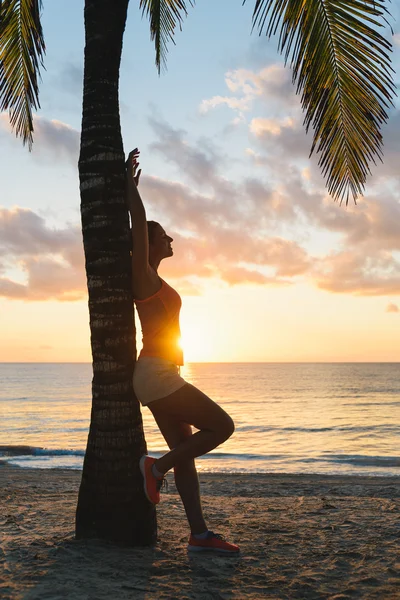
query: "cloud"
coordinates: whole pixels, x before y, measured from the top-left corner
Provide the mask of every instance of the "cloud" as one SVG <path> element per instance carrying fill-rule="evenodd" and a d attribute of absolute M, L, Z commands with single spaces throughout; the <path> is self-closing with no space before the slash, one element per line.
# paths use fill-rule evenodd
<path fill-rule="evenodd" d="M 317 178 L 314 163 L 298 164 L 297 159 L 303 155 L 304 134 L 298 120 L 291 115 L 284 117 L 258 117 L 251 120 L 252 128 L 251 138 L 257 147 L 245 150 L 245 161 L 235 163 L 235 177 L 225 175 L 233 163 L 207 138 L 192 140 L 189 134 L 153 117 L 150 122 L 154 135 L 150 150 L 157 153 L 173 167 L 181 181 L 166 180 L 152 175 L 143 175 L 140 188 L 150 217 L 160 221 L 174 239 L 174 259 L 163 262 L 163 274 L 178 280 L 187 294 L 200 293 L 204 282 L 210 278 L 219 279 L 229 285 L 251 284 L 264 286 L 291 285 L 300 278 L 330 292 L 363 295 L 397 295 L 400 289 L 400 265 L 397 253 L 400 249 L 400 188 L 375 185 L 373 192 L 356 207 L 342 208 L 327 196 L 322 180 Z M 68 300 L 86 297 L 86 288 L 80 227 L 70 225 L 52 229 L 42 217 L 30 210 L 17 208 L 12 210 L 0 209 L 0 295 L 28 300 L 49 299 Z M 60 137 L 60 151 L 72 157 L 74 134 L 48 120 L 42 128 L 42 143 L 50 149 L 54 138 Z M 334 250 L 312 248 L 314 232 L 321 237 L 327 232 L 336 240 Z M 231 90 L 241 89 L 250 94 L 253 84 L 237 76 L 230 81 Z M 16 268 L 25 278 L 11 276 Z M 260 167 L 250 171 L 241 167 Z"/>
<path fill-rule="evenodd" d="M 297 192 L 298 211 L 302 212 L 309 222 L 318 228 L 341 234 L 343 247 L 354 248 L 368 256 L 380 251 L 400 251 L 400 198 L 395 194 L 372 195 L 359 201 L 358 206 L 340 207 L 327 196 L 322 200 L 318 196 L 304 193 L 304 185 L 299 177 L 296 183 L 288 181 L 288 186 Z"/>
<path fill-rule="evenodd" d="M 46 226 L 45 219 L 32 211 L 33 210 L 18 207 L 9 209 L 0 207 L 0 257 L 11 253 L 15 256 L 36 255 L 47 253 L 71 253 L 71 251 L 76 249 L 76 245 L 81 244 L 81 234 L 78 227 L 59 229 L 51 229 Z M 76 255 L 73 259 L 77 260 Z"/>
<path fill-rule="evenodd" d="M 280 226 L 293 222 L 297 216 L 295 208 L 296 203 L 285 192 L 284 188 L 278 189 L 274 188 L 270 185 L 266 184 L 261 180 L 255 177 L 246 177 L 243 182 L 243 195 L 245 195 L 247 209 L 255 215 L 260 227 L 264 225 L 271 229 L 275 230 Z M 256 228 L 256 221 L 251 224 Z"/>
<path fill-rule="evenodd" d="M 199 109 L 201 113 L 205 113 L 212 109 L 222 105 L 226 105 L 230 109 L 239 111 L 240 112 L 247 111 L 250 109 L 252 97 L 245 97 L 240 99 L 231 97 L 223 96 L 215 96 L 210 99 L 202 101 Z"/>
<path fill-rule="evenodd" d="M 227 72 L 225 78 L 225 83 L 228 89 L 233 95 L 229 96 L 217 95 L 202 101 L 199 107 L 200 112 L 206 113 L 222 105 L 240 113 L 247 112 L 253 107 L 254 103 L 257 99 L 279 106 L 283 100 L 286 106 L 298 106 L 299 103 L 295 96 L 294 86 L 292 85 L 290 71 L 279 64 L 272 64 L 257 71 L 253 71 L 249 69 L 238 69 Z"/>
<path fill-rule="evenodd" d="M 51 158 L 53 163 L 55 158 L 60 159 L 66 159 L 75 166 L 77 166 L 79 152 L 80 132 L 67 124 L 55 119 L 51 120 L 35 115 L 33 119 L 34 127 L 34 145 L 32 155 L 33 158 Z M 11 129 L 8 113 L 2 112 L 0 115 L 0 129 L 7 132 L 9 136 Z"/>
<path fill-rule="evenodd" d="M 193 147 L 187 140 L 187 133 L 181 129 L 175 129 L 171 127 L 166 123 L 151 116 L 149 123 L 158 139 L 150 144 L 150 150 L 160 153 L 167 162 L 174 164 L 179 167 L 179 171 L 189 177 L 192 182 L 201 187 L 207 186 L 214 183 L 217 176 L 217 167 L 221 165 L 222 159 L 213 148 L 209 141 L 204 139 L 200 141 L 199 147 Z"/>
<path fill-rule="evenodd" d="M 143 188 L 151 203 L 162 210 L 169 204 L 169 218 L 172 222 L 184 224 L 189 235 L 173 231 L 175 259 L 164 264 L 163 269 L 168 276 L 181 281 L 183 293 L 193 295 L 201 292 L 201 279 L 218 278 L 230 285 L 248 283 L 264 285 L 289 285 L 292 278 L 307 271 L 309 264 L 308 256 L 296 243 L 276 237 L 263 238 L 254 232 L 243 232 L 239 227 L 229 226 L 217 205 L 208 204 L 208 212 L 200 217 L 201 205 L 191 203 L 192 192 L 184 186 L 160 181 L 147 176 L 143 181 Z M 51 299 L 62 301 L 74 301 L 86 297 L 86 283 L 80 227 L 75 226 L 53 229 L 48 227 L 44 219 L 30 210 L 21 208 L 5 209 L 0 211 L 0 255 L 2 270 L 0 281 L 0 296 L 29 301 L 41 301 Z M 17 281 L 7 274 L 7 268 L 18 269 L 26 281 Z M 171 211 L 171 200 L 177 190 L 180 194 L 182 203 L 185 196 L 188 201 L 185 205 L 177 203 Z M 261 272 L 266 266 L 270 268 L 271 276 Z"/>
<path fill-rule="evenodd" d="M 400 263 L 394 259 L 392 255 L 383 251 L 377 252 L 372 256 L 366 256 L 356 252 L 343 251 L 323 258 L 316 267 L 314 273 L 317 286 L 321 289 L 335 293 L 349 293 L 355 295 L 369 296 L 392 295 L 400 295 Z"/>
<path fill-rule="evenodd" d="M 271 285 L 288 284 L 283 278 L 293 278 L 308 271 L 310 263 L 308 255 L 295 241 L 283 239 L 275 234 L 265 233 L 282 218 L 293 218 L 294 214 L 287 199 L 256 180 L 246 179 L 234 184 L 222 177 L 218 168 L 225 162 L 214 150 L 203 150 L 210 145 L 202 145 L 200 150 L 188 142 L 186 131 L 172 129 L 167 123 L 152 120 L 151 124 L 160 141 L 152 144 L 151 149 L 156 150 L 168 161 L 178 167 L 188 180 L 188 184 L 166 181 L 156 177 L 142 176 L 141 189 L 153 213 L 160 215 L 159 219 L 175 238 L 174 247 L 176 251 L 174 261 L 168 261 L 166 268 L 171 277 L 186 277 L 197 274 L 201 277 L 217 276 L 230 284 L 249 282 Z M 205 179 L 208 184 L 207 193 L 197 191 L 195 186 L 202 188 Z M 271 276 L 261 272 L 267 266 L 271 271 Z"/>
<path fill-rule="evenodd" d="M 309 163 L 309 155 L 311 147 L 311 138 L 306 133 L 300 118 L 293 112 L 290 116 L 271 118 L 258 117 L 251 119 L 249 126 L 250 140 L 257 145 L 259 152 L 253 151 L 260 156 L 260 149 L 264 157 L 264 162 L 276 170 L 284 168 L 285 165 L 300 161 Z M 315 156 L 313 159 L 316 162 Z"/>
<path fill-rule="evenodd" d="M 226 75 L 226 84 L 230 91 L 234 93 L 239 92 L 247 96 L 263 96 L 269 99 L 276 99 L 280 100 L 283 98 L 287 99 L 294 96 L 294 89 L 292 84 L 290 71 L 280 64 L 273 64 L 259 70 L 258 72 L 244 69 L 239 69 L 231 71 Z"/>
<path fill-rule="evenodd" d="M 40 117 L 34 117 L 34 152 L 50 154 L 52 158 L 66 158 L 75 166 L 77 166 L 79 151 L 80 132 L 73 128 L 69 125 L 57 120 L 50 120 Z"/>
<path fill-rule="evenodd" d="M 400 109 L 392 109 L 389 113 L 388 122 L 382 127 L 383 145 L 383 162 L 377 161 L 377 166 L 372 168 L 373 176 L 372 181 L 376 181 L 377 185 L 381 185 L 388 178 L 396 180 L 398 185 L 400 184 L 399 161 L 400 163 L 400 149 L 398 140 L 400 135 Z"/>
<path fill-rule="evenodd" d="M 271 137 L 281 136 L 284 129 L 288 128 L 292 130 L 294 129 L 294 122 L 292 118 L 288 117 L 282 120 L 277 119 L 257 118 L 252 119 L 249 128 L 251 133 L 258 137 L 262 137 L 264 136 Z"/>
<path fill-rule="evenodd" d="M 381 249 L 392 250 L 400 250 L 400 202 L 398 197 L 386 195 L 382 197 L 373 196 L 368 198 L 360 207 L 358 219 L 352 218 L 350 222 L 350 227 L 347 234 L 349 244 L 360 244 L 360 242 L 364 242 L 376 247 L 378 245 Z M 353 209 L 353 215 L 357 212 Z"/>
<path fill-rule="evenodd" d="M 218 203 L 211 198 L 194 194 L 190 188 L 177 183 L 168 182 L 147 176 L 142 181 L 143 195 L 164 226 L 174 239 L 173 245 L 175 254 L 174 261 L 167 261 L 163 267 L 168 275 L 175 278 L 195 276 L 207 278 L 217 277 L 231 284 L 250 282 L 276 285 L 289 283 L 279 278 L 286 277 L 294 277 L 306 272 L 309 266 L 309 259 L 306 252 L 295 242 L 274 236 L 264 236 L 256 229 L 247 226 L 241 213 L 232 205 L 228 206 L 225 202 Z M 267 266 L 274 270 L 274 277 L 266 276 L 256 270 Z M 240 266 L 243 262 L 253 268 Z M 256 220 L 253 214 L 248 220 Z"/>
<path fill-rule="evenodd" d="M 0 280 L 0 297 L 4 297 L 14 299 L 28 299 L 28 290 L 26 285 L 19 284 L 6 278 L 1 277 Z"/>
<path fill-rule="evenodd" d="M 79 300 L 87 295 L 81 232 L 79 226 L 69 226 L 57 229 L 48 227 L 44 219 L 31 210 L 16 207 L 12 209 L 0 208 L 0 257 L 3 263 L 2 276 L 0 280 L 0 296 L 17 299 L 32 300 L 40 300 L 55 299 L 62 301 Z M 5 263 L 9 269 L 17 270 L 24 275 L 25 283 L 14 281 L 6 272 Z"/>
<path fill-rule="evenodd" d="M 391 313 L 396 313 L 400 312 L 398 305 L 397 305 L 393 303 L 389 303 L 386 308 L 386 311 L 384 312 Z"/>
<path fill-rule="evenodd" d="M 164 158 L 186 174 L 187 184 L 148 177 L 143 178 L 144 197 L 177 239 L 174 266 L 168 262 L 167 270 L 176 277 L 194 274 L 193 264 L 197 265 L 202 277 L 217 276 L 231 284 L 249 281 L 266 285 L 284 284 L 300 276 L 329 292 L 363 295 L 396 295 L 399 291 L 400 264 L 396 253 L 400 248 L 400 197 L 394 192 L 366 197 L 356 206 L 345 207 L 335 203 L 327 194 L 321 178 L 317 179 L 312 163 L 306 168 L 292 161 L 299 152 L 293 140 L 304 134 L 297 122 L 284 118 L 271 124 L 271 120 L 257 121 L 257 133 L 267 134 L 275 145 L 262 146 L 261 153 L 247 147 L 246 156 L 260 167 L 260 177 L 239 177 L 230 182 L 221 175 L 227 162 L 214 151 L 212 161 L 204 147 L 199 151 L 186 132 L 153 122 L 153 131 L 163 141 L 153 145 Z M 302 246 L 301 240 L 312 240 L 314 232 L 320 235 L 325 231 L 336 235 L 336 251 L 327 254 L 326 248 L 313 258 Z M 209 185 L 205 193 L 197 184 L 206 174 Z M 285 152 L 276 149 L 283 141 Z M 182 254 L 189 246 L 190 250 L 185 259 Z M 295 129 L 297 137 L 290 137 Z"/>
<path fill-rule="evenodd" d="M 391 116 L 386 132 L 385 155 L 383 164 L 376 168 L 374 176 L 367 182 L 366 196 L 359 199 L 357 206 L 339 207 L 327 193 L 315 159 L 311 161 L 304 167 L 307 149 L 305 136 L 301 125 L 294 120 L 283 121 L 267 119 L 253 119 L 250 126 L 258 145 L 257 150 L 247 147 L 246 154 L 253 165 L 257 166 L 270 176 L 281 196 L 289 198 L 293 207 L 293 211 L 319 230 L 325 230 L 342 235 L 343 247 L 359 247 L 368 256 L 380 250 L 396 251 L 400 249 L 400 177 L 398 173 L 400 154 L 397 141 L 400 134 L 400 111 L 395 111 Z M 303 157 L 302 163 L 297 161 Z M 286 212 L 289 219 L 290 212 Z"/>
<path fill-rule="evenodd" d="M 240 69 L 228 72 L 225 77 L 225 82 L 232 95 L 220 95 L 204 100 L 200 106 L 201 112 L 207 112 L 223 104 L 236 112 L 244 122 L 244 113 L 258 112 L 248 117 L 250 138 L 257 147 L 251 148 L 257 157 L 255 164 L 261 165 L 260 155 L 266 154 L 270 165 L 276 169 L 284 163 L 288 163 L 301 160 L 308 161 L 312 143 L 312 128 L 306 136 L 300 102 L 296 96 L 289 69 L 277 64 L 258 70 Z M 400 187 L 400 178 L 398 166 L 400 159 L 400 150 L 398 142 L 400 131 L 400 111 L 393 108 L 389 112 L 389 122 L 382 127 L 383 143 L 383 164 L 376 156 L 376 165 L 370 160 L 372 176 L 367 179 L 367 192 L 375 185 L 387 184 L 388 177 L 396 181 Z M 319 174 L 317 179 L 321 179 L 320 170 L 317 166 L 319 155 L 315 154 L 311 161 L 314 166 L 313 171 Z"/>

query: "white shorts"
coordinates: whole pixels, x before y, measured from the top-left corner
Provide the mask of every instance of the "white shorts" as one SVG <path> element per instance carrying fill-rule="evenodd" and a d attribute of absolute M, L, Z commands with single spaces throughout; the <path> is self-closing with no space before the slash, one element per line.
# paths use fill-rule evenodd
<path fill-rule="evenodd" d="M 135 365 L 133 379 L 133 385 L 135 393 L 142 406 L 146 406 L 153 401 L 167 396 L 184 386 L 187 382 L 180 376 L 178 367 L 174 362 L 158 357 L 149 357 L 145 356 L 139 358 Z"/>

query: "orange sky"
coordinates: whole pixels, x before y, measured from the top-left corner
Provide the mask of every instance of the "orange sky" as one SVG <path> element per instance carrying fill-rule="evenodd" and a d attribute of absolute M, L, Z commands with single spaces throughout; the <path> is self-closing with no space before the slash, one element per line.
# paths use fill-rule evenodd
<path fill-rule="evenodd" d="M 385 312 L 383 298 L 349 298 L 324 292 L 317 292 L 306 285 L 293 286 L 290 290 L 275 288 L 261 290 L 254 286 L 227 287 L 210 285 L 210 289 L 200 296 L 183 297 L 182 320 L 183 344 L 186 362 L 265 361 L 394 361 L 399 356 L 400 322 L 396 313 Z M 0 304 L 2 337 L 0 345 L 0 362 L 11 362 L 85 362 L 90 360 L 89 332 L 86 302 L 62 303 L 52 301 L 27 303 L 2 300 Z"/>

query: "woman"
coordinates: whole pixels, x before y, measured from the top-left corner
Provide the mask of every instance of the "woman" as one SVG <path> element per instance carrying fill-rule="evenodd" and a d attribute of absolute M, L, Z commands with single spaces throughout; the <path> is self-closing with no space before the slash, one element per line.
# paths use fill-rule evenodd
<path fill-rule="evenodd" d="M 138 168 L 139 150 L 135 149 L 128 155 L 126 193 L 132 223 L 132 256 L 133 294 L 142 327 L 143 347 L 134 370 L 134 390 L 142 405 L 150 409 L 171 451 L 157 459 L 144 455 L 140 461 L 140 468 L 143 475 L 145 493 L 150 502 L 157 504 L 160 500 L 160 489 L 165 474 L 173 467 L 177 489 L 183 502 L 191 531 L 188 549 L 197 551 L 212 550 L 232 553 L 240 551 L 238 547 L 223 540 L 221 536 L 208 530 L 202 511 L 198 478 L 194 459 L 212 450 L 229 438 L 235 429 L 230 416 L 202 392 L 184 380 L 179 373 L 179 366 L 183 364 L 182 351 L 179 346 L 180 331 L 179 326 L 180 296 L 157 274 L 161 260 L 172 256 L 171 238 L 158 223 L 152 222 L 147 223 L 145 210 L 137 188 L 141 172 Z M 193 435 L 191 425 L 200 430 Z"/>

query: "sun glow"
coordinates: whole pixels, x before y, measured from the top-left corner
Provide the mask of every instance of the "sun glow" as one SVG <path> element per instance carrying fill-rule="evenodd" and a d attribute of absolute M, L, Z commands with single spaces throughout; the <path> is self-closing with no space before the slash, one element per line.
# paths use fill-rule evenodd
<path fill-rule="evenodd" d="M 179 344 L 182 349 L 184 354 L 185 362 L 208 361 L 212 353 L 212 342 L 207 336 L 207 331 L 202 327 L 201 323 L 191 322 L 185 324 Z"/>

